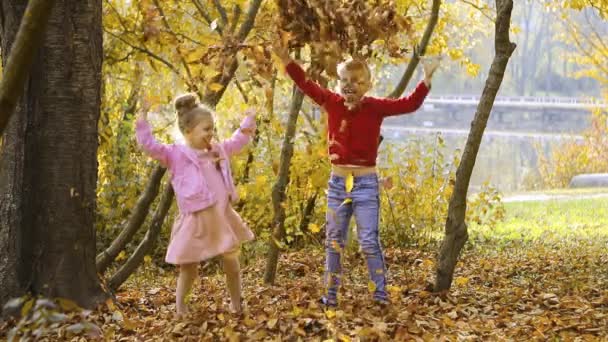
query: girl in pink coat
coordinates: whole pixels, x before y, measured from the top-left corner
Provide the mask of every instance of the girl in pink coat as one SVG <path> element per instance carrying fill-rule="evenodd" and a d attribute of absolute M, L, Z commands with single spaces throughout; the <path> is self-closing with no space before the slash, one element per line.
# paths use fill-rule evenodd
<path fill-rule="evenodd" d="M 254 236 L 252 232 L 233 209 L 230 203 L 238 200 L 231 172 L 229 157 L 238 152 L 248 143 L 255 129 L 255 110 L 249 109 L 239 129 L 227 140 L 217 143 L 213 143 L 214 129 L 214 113 L 207 107 L 199 103 L 196 94 L 184 94 L 175 100 L 178 126 L 185 139 L 186 144 L 160 144 L 153 137 L 151 127 L 147 120 L 148 105 L 144 104 L 136 123 L 136 137 L 143 150 L 169 170 L 179 212 L 172 229 L 171 237 L 166 256 L 166 262 L 180 266 L 176 294 L 176 309 L 179 316 L 188 312 L 185 302 L 185 298 L 197 276 L 197 267 L 200 262 L 216 256 L 222 255 L 227 286 L 231 297 L 230 311 L 238 313 L 241 309 L 241 280 L 238 256 L 241 242 L 252 240 Z"/>

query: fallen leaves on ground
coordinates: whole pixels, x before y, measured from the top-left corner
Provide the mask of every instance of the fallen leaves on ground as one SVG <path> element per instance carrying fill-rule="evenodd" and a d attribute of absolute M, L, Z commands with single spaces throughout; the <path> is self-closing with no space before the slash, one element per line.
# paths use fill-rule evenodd
<path fill-rule="evenodd" d="M 262 259 L 244 269 L 243 291 L 245 308 L 242 315 L 229 314 L 228 297 L 222 273 L 203 274 L 189 298 L 192 313 L 181 319 L 174 318 L 174 277 L 145 281 L 137 278 L 128 282 L 117 296 L 117 303 L 107 302 L 99 310 L 88 313 L 88 320 L 100 328 L 106 340 L 116 341 L 215 340 L 242 341 L 280 340 L 295 341 L 342 341 L 407 340 L 417 341 L 438 340 L 544 340 L 556 338 L 563 340 L 598 341 L 608 338 L 608 280 L 606 246 L 581 243 L 577 246 L 554 248 L 542 245 L 530 246 L 504 246 L 496 250 L 471 249 L 465 252 L 457 268 L 452 289 L 449 293 L 435 294 L 429 291 L 428 282 L 433 278 L 435 263 L 433 254 L 410 250 L 387 250 L 386 255 L 388 266 L 388 291 L 393 304 L 388 309 L 372 304 L 365 263 L 361 255 L 347 255 L 345 259 L 343 283 L 339 307 L 326 311 L 317 303 L 324 290 L 321 284 L 324 257 L 322 250 L 290 253 L 282 256 L 276 285 L 266 286 L 261 282 L 264 266 Z M 75 316 L 55 324 L 55 339 L 59 336 L 76 340 L 86 326 L 76 325 Z M 9 322 L 0 326 L 3 331 L 10 329 Z"/>

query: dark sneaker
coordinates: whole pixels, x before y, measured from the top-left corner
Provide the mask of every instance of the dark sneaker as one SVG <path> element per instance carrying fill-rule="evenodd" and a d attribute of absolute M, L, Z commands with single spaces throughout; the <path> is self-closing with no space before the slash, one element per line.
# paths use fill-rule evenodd
<path fill-rule="evenodd" d="M 322 296 L 319 301 L 319 303 L 327 308 L 333 308 L 337 307 L 337 300 L 333 299 L 330 299 L 325 296 Z"/>

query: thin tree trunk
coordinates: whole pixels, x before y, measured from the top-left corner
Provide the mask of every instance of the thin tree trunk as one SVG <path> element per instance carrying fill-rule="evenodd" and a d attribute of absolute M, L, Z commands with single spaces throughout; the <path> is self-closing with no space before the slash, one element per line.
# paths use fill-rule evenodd
<path fill-rule="evenodd" d="M 111 278 L 108 283 L 109 288 L 115 292 L 128 278 L 134 272 L 144 259 L 145 255 L 149 253 L 154 247 L 158 239 L 165 218 L 172 204 L 174 195 L 173 191 L 171 187 L 167 187 L 166 191 L 163 194 L 150 224 L 150 227 L 146 234 L 134 252 L 125 263 Z"/>
<path fill-rule="evenodd" d="M 422 38 L 416 50 L 412 52 L 412 57 L 409 62 L 403 75 L 398 84 L 388 97 L 396 98 L 402 95 L 413 75 L 415 70 L 419 63 L 420 59 L 425 53 L 431 37 L 438 20 L 439 11 L 441 4 L 441 0 L 433 0 L 431 11 L 431 15 L 428 21 Z"/>
<path fill-rule="evenodd" d="M 0 272 L 0 301 L 29 292 L 49 297 L 66 297 L 85 307 L 93 307 L 105 297 L 95 267 L 95 215 L 97 172 L 98 123 L 101 100 L 102 32 L 102 3 L 94 0 L 58 0 L 52 8 L 42 46 L 33 63 L 30 75 L 14 116 L 9 120 L 0 157 Z M 2 51 L 9 52 L 14 45 L 16 28 L 28 1 L 24 0 L 2 0 L 1 4 L 2 22 Z"/>
<path fill-rule="evenodd" d="M 134 213 L 130 218 L 127 224 L 118 236 L 107 249 L 97 255 L 96 262 L 97 272 L 103 274 L 107 268 L 118 255 L 131 240 L 135 234 L 140 228 L 144 222 L 149 208 L 159 192 L 160 182 L 167 169 L 161 168 L 155 168 L 151 174 L 150 181 L 142 195 L 138 200 L 134 209 Z"/>
<path fill-rule="evenodd" d="M 272 199 L 274 215 L 273 224 L 273 232 L 272 237 L 269 243 L 269 250 L 264 277 L 265 284 L 273 284 L 275 280 L 280 249 L 279 245 L 285 237 L 285 211 L 283 204 L 286 197 L 286 189 L 290 177 L 289 172 L 294 148 L 293 144 L 298 116 L 303 102 L 303 94 L 294 84 L 292 94 L 292 98 L 289 115 L 287 123 L 287 127 L 282 146 L 280 160 L 278 176 L 272 190 Z"/>
<path fill-rule="evenodd" d="M 4 71 L 0 85 L 0 135 L 2 135 L 19 100 L 30 71 L 30 69 L 40 43 L 44 36 L 44 32 L 52 9 L 56 0 L 32 0 L 27 3 L 27 7 L 24 14 L 21 18 L 21 23 L 15 39 L 11 47 L 7 62 L 3 66 Z M 16 23 L 10 21 L 11 19 L 9 15 L 7 19 L 2 18 L 2 27 L 11 26 Z M 6 6 L 19 6 L 18 3 L 6 2 L 2 7 L 2 14 Z M 8 45 L 2 41 L 3 50 Z"/>
<path fill-rule="evenodd" d="M 513 4 L 513 0 L 496 0 L 497 14 L 495 26 L 495 56 L 473 121 L 460 164 L 457 170 L 454 189 L 449 203 L 448 214 L 445 227 L 445 236 L 439 252 L 435 286 L 433 291 L 441 291 L 449 289 L 452 283 L 454 270 L 461 250 L 468 238 L 467 227 L 465 223 L 466 205 L 466 200 L 469 183 L 485 128 L 497 93 L 503 79 L 506 67 L 516 45 L 509 40 L 509 34 L 511 15 Z"/>
<path fill-rule="evenodd" d="M 250 169 L 254 159 L 254 152 L 259 142 L 261 135 L 260 129 L 258 129 L 253 139 L 252 146 L 249 150 L 242 178 L 242 183 L 247 183 L 249 180 Z M 271 83 L 271 87 L 272 95 L 266 102 L 266 108 L 269 112 L 268 117 L 268 122 L 273 117 L 274 101 L 275 88 L 276 80 L 276 73 L 275 73 Z M 257 120 L 257 126 L 260 128 L 262 122 L 266 123 L 266 120 L 263 120 L 258 117 Z"/>
<path fill-rule="evenodd" d="M 300 226 L 299 224 L 300 231 L 305 231 L 309 225 L 310 223 L 313 212 L 316 205 L 316 201 L 318 197 L 318 192 L 315 192 L 312 196 L 307 199 L 306 204 L 302 213 L 302 219 L 300 222 Z"/>

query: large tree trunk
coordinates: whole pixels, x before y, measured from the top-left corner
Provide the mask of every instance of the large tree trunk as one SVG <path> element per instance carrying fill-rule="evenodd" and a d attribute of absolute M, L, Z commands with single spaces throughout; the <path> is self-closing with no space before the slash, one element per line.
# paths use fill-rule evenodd
<path fill-rule="evenodd" d="M 450 200 L 445 228 L 445 236 L 439 254 L 434 291 L 442 291 L 450 288 L 456 263 L 461 250 L 468 238 L 467 227 L 465 223 L 466 199 L 470 179 L 483 135 L 495 98 L 501 84 L 508 61 L 517 45 L 509 41 L 510 20 L 513 4 L 512 0 L 496 0 L 497 16 L 495 26 L 495 56 L 473 121 L 460 164 L 457 170 L 454 190 Z"/>
<path fill-rule="evenodd" d="M 36 56 L 24 94 L 18 104 L 16 114 L 9 122 L 0 156 L 0 268 L 0 301 L 29 292 L 46 296 L 70 298 L 85 307 L 92 307 L 104 297 L 95 268 L 95 210 L 97 167 L 97 126 L 100 110 L 102 49 L 101 2 L 93 0 L 58 0 L 52 11 L 40 53 Z M 2 51 L 9 51 L 15 39 L 15 28 L 24 11 L 27 0 L 3 0 L 1 4 L 2 22 Z"/>
<path fill-rule="evenodd" d="M 277 179 L 272 190 L 272 199 L 274 215 L 273 224 L 273 233 L 269 245 L 269 252 L 263 281 L 267 284 L 273 284 L 275 279 L 278 261 L 280 246 L 285 235 L 285 210 L 283 206 L 286 195 L 286 189 L 289 182 L 289 172 L 294 148 L 293 146 L 298 116 L 303 102 L 303 93 L 294 85 L 293 87 L 292 98 L 289 115 L 287 123 L 287 127 L 283 141 L 280 158 L 280 165 Z"/>

